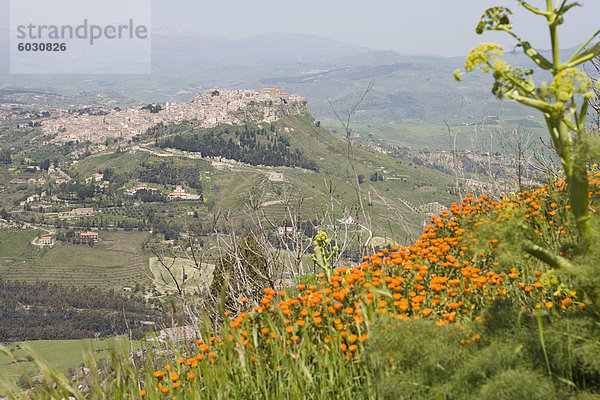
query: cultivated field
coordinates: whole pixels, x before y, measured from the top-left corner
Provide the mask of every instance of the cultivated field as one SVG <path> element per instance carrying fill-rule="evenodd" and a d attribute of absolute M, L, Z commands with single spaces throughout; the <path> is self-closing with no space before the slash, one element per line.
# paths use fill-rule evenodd
<path fill-rule="evenodd" d="M 0 232 L 0 276 L 4 279 L 30 281 L 44 281 L 59 282 L 63 284 L 85 285 L 109 288 L 120 288 L 147 281 L 146 270 L 148 257 L 142 253 L 142 245 L 149 234 L 140 232 L 116 232 L 100 231 L 101 241 L 92 246 L 85 244 L 76 244 L 60 242 L 51 248 L 34 246 L 30 243 L 39 232 L 32 230 L 11 230 Z"/>

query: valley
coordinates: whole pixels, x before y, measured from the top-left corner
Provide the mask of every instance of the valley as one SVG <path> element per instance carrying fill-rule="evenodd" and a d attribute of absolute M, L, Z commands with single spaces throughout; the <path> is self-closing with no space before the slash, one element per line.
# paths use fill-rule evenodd
<path fill-rule="evenodd" d="M 41 398 L 83 398 L 123 390 L 123 398 L 156 398 L 192 392 L 207 398 L 286 398 L 354 398 L 354 393 L 395 399 L 399 387 L 411 398 L 474 398 L 480 388 L 461 397 L 489 371 L 495 380 L 504 361 L 509 371 L 528 370 L 547 396 L 561 360 L 549 360 L 542 333 L 542 320 L 556 348 L 561 334 L 554 322 L 568 314 L 579 324 L 596 294 L 578 280 L 543 264 L 556 254 L 580 262 L 577 223 L 571 214 L 560 159 L 550 138 L 544 114 L 490 93 L 491 76 L 474 75 L 460 82 L 451 77 L 456 69 L 466 69 L 464 57 L 413 55 L 344 43 L 307 34 L 269 33 L 226 39 L 157 30 L 152 42 L 151 74 L 99 75 L 0 74 L 0 345 L 0 363 L 7 371 L 0 379 L 0 394 L 42 390 Z M 553 75 L 538 61 L 516 51 L 505 53 L 507 62 L 523 66 L 534 87 Z M 593 221 L 598 198 L 598 167 L 590 163 L 589 212 Z M 583 371 L 560 382 L 564 393 L 589 380 Z M 8 37 L 0 28 L 0 72 L 7 67 Z M 426 363 L 424 375 L 403 373 Z M 540 57 L 553 57 L 552 51 L 539 50 Z M 576 49 L 562 49 L 563 55 L 575 55 Z M 514 359 L 530 357 L 533 366 Z"/>

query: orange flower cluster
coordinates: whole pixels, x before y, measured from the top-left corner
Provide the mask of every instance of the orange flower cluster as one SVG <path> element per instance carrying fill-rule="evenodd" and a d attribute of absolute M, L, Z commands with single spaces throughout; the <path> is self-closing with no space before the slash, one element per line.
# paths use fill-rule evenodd
<path fill-rule="evenodd" d="M 217 354 L 211 348 L 222 343 L 221 339 L 217 337 L 211 337 L 207 345 L 202 339 L 198 339 L 199 351 L 193 358 L 178 358 L 174 367 L 168 364 L 164 366 L 164 370 L 153 371 L 152 375 L 156 383 L 155 390 L 164 395 L 171 395 L 176 399 L 178 393 L 185 391 L 189 392 L 193 386 L 198 385 L 198 379 L 202 380 L 204 379 L 201 375 L 199 367 L 200 363 L 204 361 L 214 364 Z M 147 390 L 141 390 L 139 394 L 143 397 L 147 394 Z"/>
<path fill-rule="evenodd" d="M 365 339 L 360 333 L 361 327 L 373 312 L 400 319 L 421 318 L 434 318 L 439 326 L 454 321 L 461 316 L 471 316 L 492 300 L 520 290 L 523 304 L 539 307 L 552 302 L 552 297 L 556 295 L 561 299 L 552 308 L 569 309 L 573 303 L 584 305 L 575 299 L 576 292 L 552 293 L 548 285 L 539 281 L 541 271 L 528 271 L 522 266 L 500 271 L 494 257 L 500 238 L 489 238 L 483 246 L 472 232 L 482 224 L 497 224 L 524 213 L 523 219 L 529 222 L 538 236 L 544 236 L 540 225 L 551 226 L 549 220 L 561 224 L 554 230 L 565 236 L 569 225 L 566 212 L 558 212 L 558 202 L 565 185 L 564 181 L 558 180 L 554 187 L 544 186 L 532 192 L 525 192 L 513 198 L 502 196 L 496 201 L 485 195 L 476 200 L 471 193 L 459 204 L 453 203 L 450 209 L 432 217 L 420 238 L 413 245 L 405 247 L 392 246 L 368 257 L 358 266 L 337 269 L 329 280 L 324 280 L 324 274 L 319 274 L 320 281 L 313 286 L 298 285 L 299 295 L 286 298 L 285 293 L 267 289 L 260 305 L 254 308 L 255 314 L 242 314 L 231 322 L 231 328 L 244 333 L 244 322 L 261 323 L 256 314 L 268 312 L 280 318 L 284 328 L 281 335 L 288 346 L 298 340 L 299 330 L 313 340 L 330 341 L 331 327 L 340 333 L 344 345 L 341 349 L 349 349 L 354 342 L 347 339 L 355 337 Z M 600 194 L 600 171 L 590 174 L 591 196 Z M 270 329 L 261 333 L 273 339 L 278 335 Z"/>
<path fill-rule="evenodd" d="M 470 194 L 459 204 L 453 203 L 450 209 L 431 217 L 431 221 L 415 244 L 404 247 L 394 245 L 364 258 L 362 263 L 353 267 L 336 269 L 328 280 L 322 272 L 314 285 L 297 285 L 298 294 L 293 296 L 267 288 L 261 302 L 253 306 L 253 312 L 241 314 L 230 321 L 227 337 L 239 349 L 244 349 L 251 353 L 276 349 L 296 358 L 303 341 L 308 341 L 320 347 L 322 352 L 338 349 L 348 358 L 357 359 L 364 341 L 368 339 L 366 324 L 377 314 L 401 320 L 429 318 L 439 326 L 451 323 L 459 323 L 461 318 L 476 318 L 483 308 L 495 299 L 510 295 L 520 301 L 523 308 L 545 308 L 555 312 L 563 312 L 574 306 L 584 309 L 586 305 L 577 300 L 575 292 L 561 289 L 535 265 L 501 266 L 495 257 L 501 238 L 482 238 L 475 233 L 481 225 L 491 226 L 521 217 L 542 240 L 554 241 L 576 232 L 569 225 L 568 206 L 564 206 L 564 181 L 558 181 L 552 186 L 544 186 L 532 192 L 525 192 L 512 198 L 500 196 L 498 201 L 486 195 L 476 199 Z M 207 344 L 200 342 L 200 353 L 195 357 L 177 363 L 193 369 L 200 362 L 214 363 L 217 353 L 210 350 L 221 341 L 213 337 Z M 164 393 L 175 390 L 182 379 L 180 369 L 172 372 L 166 368 L 154 373 L 158 389 Z M 600 171 L 590 174 L 590 197 L 597 201 L 600 194 Z M 183 376 L 194 385 L 195 374 Z M 475 335 L 462 341 L 467 343 L 480 337 Z M 240 303 L 246 303 L 249 299 L 241 298 Z"/>

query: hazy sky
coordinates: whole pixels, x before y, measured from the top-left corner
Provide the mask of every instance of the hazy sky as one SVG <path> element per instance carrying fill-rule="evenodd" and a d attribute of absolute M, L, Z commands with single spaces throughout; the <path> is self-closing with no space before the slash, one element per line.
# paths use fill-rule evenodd
<path fill-rule="evenodd" d="M 376 49 L 391 50 L 409 54 L 463 55 L 476 44 L 482 41 L 494 41 L 503 44 L 513 43 L 497 33 L 486 34 L 484 38 L 475 35 L 474 28 L 483 11 L 491 5 L 506 5 L 516 12 L 515 18 L 516 30 L 535 45 L 544 48 L 548 48 L 547 29 L 541 17 L 522 17 L 528 13 L 513 0 L 306 0 L 299 1 L 272 0 L 150 0 L 152 4 L 153 26 L 158 28 L 187 31 L 210 37 L 240 38 L 259 33 L 270 32 L 308 33 Z M 571 47 L 581 42 L 600 27 L 600 0 L 580 0 L 585 7 L 572 10 L 561 30 L 561 47 Z M 0 0 L 0 28 L 8 27 L 9 0 Z M 545 0 L 529 0 L 533 5 L 544 6 Z"/>

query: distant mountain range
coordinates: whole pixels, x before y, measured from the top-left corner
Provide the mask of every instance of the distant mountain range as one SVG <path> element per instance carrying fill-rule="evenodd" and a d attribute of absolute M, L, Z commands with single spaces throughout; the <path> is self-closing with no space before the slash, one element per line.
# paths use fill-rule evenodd
<path fill-rule="evenodd" d="M 482 74 L 470 74 L 461 84 L 453 80 L 452 72 L 463 65 L 464 57 L 405 56 L 392 51 L 377 51 L 312 35 L 267 33 L 236 40 L 204 37 L 172 32 L 158 32 L 153 35 L 152 56 L 152 75 L 9 75 L 8 34 L 0 33 L 0 88 L 24 87 L 28 88 L 53 87 L 58 92 L 70 94 L 110 91 L 139 102 L 186 101 L 199 92 L 215 86 L 240 89 L 259 89 L 264 86 L 277 86 L 289 93 L 297 93 L 308 99 L 310 111 L 319 118 L 333 118 L 332 105 L 343 114 L 371 82 L 375 84 L 355 116 L 358 122 L 366 124 L 404 123 L 429 124 L 449 119 L 456 120 L 462 115 L 480 117 L 497 114 L 522 116 L 529 112 L 519 106 L 494 99 L 489 90 L 491 78 Z M 528 60 L 521 52 L 506 56 L 510 61 L 521 66 Z"/>
<path fill-rule="evenodd" d="M 343 57 L 356 55 L 369 51 L 369 49 L 312 35 L 281 33 L 265 33 L 237 40 L 207 38 L 192 36 L 154 35 L 152 39 L 153 55 L 153 64 L 159 68 L 170 65 L 173 60 L 177 60 L 177 64 L 181 65 L 185 64 L 218 66 L 219 65 L 237 66 L 258 65 L 275 65 L 305 63 L 320 63 Z"/>

